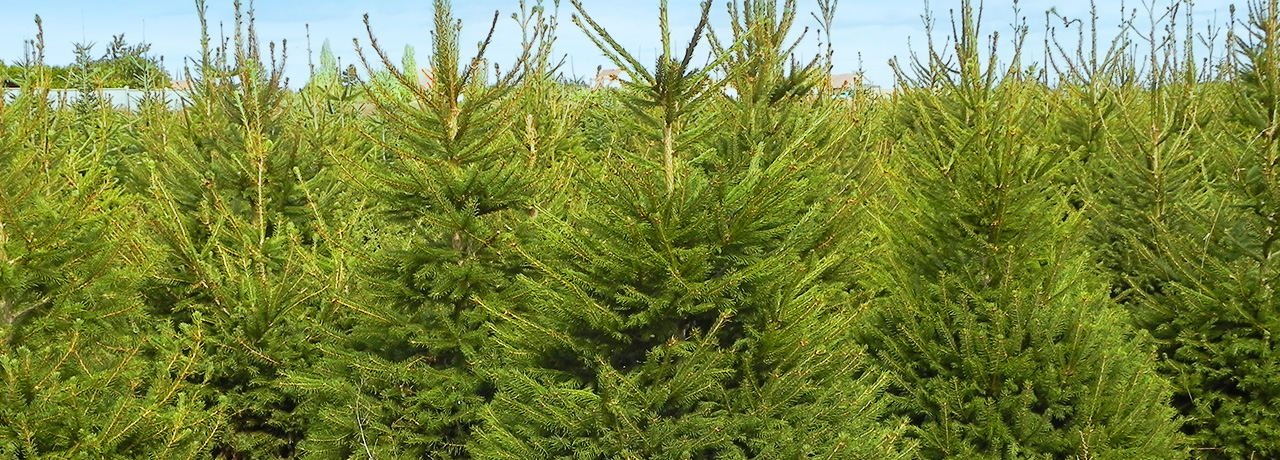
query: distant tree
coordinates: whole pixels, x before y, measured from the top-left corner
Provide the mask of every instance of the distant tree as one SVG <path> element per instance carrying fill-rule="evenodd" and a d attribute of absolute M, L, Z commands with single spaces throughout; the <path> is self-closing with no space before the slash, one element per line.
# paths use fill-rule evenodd
<path fill-rule="evenodd" d="M 100 77 L 95 79 L 95 62 L 90 56 L 91 49 L 93 44 L 75 44 L 75 53 L 76 59 L 70 68 L 70 77 L 68 81 L 69 86 L 77 90 L 78 96 L 73 106 L 74 110 L 83 122 L 87 122 L 93 112 L 102 106 L 102 101 L 98 89 L 104 87 L 101 72 L 96 76 Z"/>
<path fill-rule="evenodd" d="M 168 86 L 170 82 L 169 76 L 164 70 L 162 61 L 158 57 L 148 54 L 151 48 L 151 44 L 141 43 L 132 45 L 127 42 L 124 34 L 114 36 L 107 46 L 105 52 L 96 64 L 95 71 L 103 73 L 104 87 L 126 87 L 144 89 L 162 88 Z"/>
<path fill-rule="evenodd" d="M 361 79 L 355 64 L 351 64 L 341 73 L 341 84 L 345 87 L 355 87 L 361 85 Z"/>
<path fill-rule="evenodd" d="M 23 67 L 16 65 L 11 65 L 7 64 L 2 60 L 0 60 L 0 88 L 12 88 L 20 86 L 17 83 L 23 71 Z"/>
<path fill-rule="evenodd" d="M 71 65 L 61 68 L 66 74 L 60 80 L 54 82 L 57 86 L 80 89 L 83 94 L 90 90 L 105 88 L 121 88 L 152 89 L 168 87 L 171 79 L 164 70 L 160 59 L 147 54 L 150 49 L 150 44 L 129 45 L 122 34 L 113 37 L 102 57 L 93 58 L 91 53 L 95 42 L 74 44 L 76 60 Z"/>
<path fill-rule="evenodd" d="M 93 42 L 75 44 L 75 62 L 64 66 L 52 66 L 34 61 L 5 64 L 0 60 L 0 83 L 11 82 L 15 85 L 29 84 L 58 89 L 70 88 L 75 89 L 123 88 L 148 89 L 167 88 L 170 83 L 170 77 L 163 67 L 162 58 L 148 54 L 151 44 L 129 44 L 122 34 L 113 37 L 104 54 L 96 58 L 92 57 Z M 31 81 L 32 71 L 37 66 L 41 68 L 41 79 Z"/>

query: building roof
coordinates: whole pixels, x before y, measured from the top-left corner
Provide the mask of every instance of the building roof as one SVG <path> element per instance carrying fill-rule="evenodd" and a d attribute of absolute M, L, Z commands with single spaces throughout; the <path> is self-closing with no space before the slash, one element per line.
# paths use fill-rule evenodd
<path fill-rule="evenodd" d="M 846 74 L 836 74 L 830 76 L 830 84 L 833 89 L 852 89 L 862 86 L 863 79 L 862 74 L 848 73 Z"/>
<path fill-rule="evenodd" d="M 599 71 L 591 86 L 593 89 L 597 89 L 607 87 L 613 87 L 614 83 L 623 81 L 621 78 L 624 72 L 620 69 L 605 69 Z"/>

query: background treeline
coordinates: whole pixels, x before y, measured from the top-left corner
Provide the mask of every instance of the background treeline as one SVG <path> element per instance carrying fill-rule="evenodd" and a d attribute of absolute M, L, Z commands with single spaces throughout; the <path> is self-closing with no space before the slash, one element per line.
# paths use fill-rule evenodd
<path fill-rule="evenodd" d="M 48 88 L 63 89 L 122 88 L 146 89 L 150 90 L 169 88 L 170 78 L 164 67 L 163 59 L 149 54 L 150 44 L 128 44 L 124 34 L 114 36 L 106 45 L 102 55 L 95 57 L 96 43 L 79 43 L 75 45 L 76 62 L 65 66 L 48 65 L 43 61 L 44 44 L 42 39 L 27 41 L 27 48 L 31 54 L 6 64 L 4 60 L 0 60 L 0 87 L 19 87 L 28 83 L 27 78 L 39 73 L 40 78 L 30 82 Z M 41 28 L 41 22 L 37 15 L 36 25 Z"/>
<path fill-rule="evenodd" d="M 155 103 L 126 114 L 91 99 L 55 108 L 44 94 L 57 77 L 38 61 L 17 69 L 24 88 L 0 104 L 0 451 L 4 458 L 467 458 L 1280 459 L 1280 295 L 1280 4 L 1257 1 L 1224 32 L 1226 49 L 1205 49 L 1184 2 L 1116 37 L 1098 37 L 1091 22 L 1064 22 L 1043 63 L 1029 64 L 1023 23 L 1002 43 L 978 28 L 980 13 L 962 1 L 949 39 L 896 64 L 898 89 L 892 96 L 830 89 L 831 53 L 796 57 L 794 36 L 812 18 L 821 41 L 835 19 L 835 1 L 818 1 L 811 14 L 791 1 L 729 1 L 729 23 L 708 23 L 709 2 L 692 37 L 670 37 L 663 2 L 660 58 L 638 62 L 573 0 L 572 19 L 628 77 L 622 88 L 591 91 L 561 81 L 553 49 L 558 23 L 548 5 L 522 5 L 506 27 L 521 27 L 524 52 L 508 63 L 465 52 L 447 1 L 438 0 L 429 56 L 392 56 L 371 36 L 361 46 L 364 81 L 323 52 L 309 82 L 296 91 L 283 85 L 284 54 L 258 42 L 252 12 L 237 8 L 233 38 L 217 42 L 207 32 L 186 76 L 192 83 L 183 111 Z"/>

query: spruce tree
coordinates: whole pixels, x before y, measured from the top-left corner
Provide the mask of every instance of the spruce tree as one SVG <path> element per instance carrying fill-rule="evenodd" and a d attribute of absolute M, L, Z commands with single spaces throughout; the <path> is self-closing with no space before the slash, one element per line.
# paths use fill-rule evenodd
<path fill-rule="evenodd" d="M 551 22 L 540 6 L 516 16 L 525 31 L 521 56 L 506 69 L 490 68 L 486 56 L 493 29 L 473 58 L 463 61 L 459 38 L 462 24 L 453 18 L 449 1 L 434 2 L 435 23 L 428 69 L 398 68 L 377 42 L 370 27 L 370 54 L 358 49 L 370 78 L 361 88 L 376 110 L 375 122 L 363 132 L 373 150 L 338 161 L 352 183 L 367 195 L 379 226 L 367 235 L 367 244 L 347 243 L 357 259 L 355 285 L 341 299 L 342 323 L 326 346 L 325 365 L 295 379 L 297 387 L 323 406 L 305 448 L 309 456 L 344 459 L 352 455 L 415 458 L 470 458 L 471 437 L 481 426 L 481 410 L 493 393 L 493 384 L 482 370 L 490 360 L 488 323 L 493 319 L 476 300 L 500 298 L 526 266 L 507 245 L 528 237 L 527 224 L 549 185 L 542 171 L 557 151 L 551 110 L 523 99 L 527 80 L 543 80 Z"/>
<path fill-rule="evenodd" d="M 1192 436 L 1198 458 L 1227 459 L 1273 458 L 1280 455 L 1280 418 L 1274 406 L 1280 391 L 1277 362 L 1280 341 L 1273 332 L 1280 326 L 1280 300 L 1275 293 L 1280 274 L 1275 264 L 1280 218 L 1280 141 L 1277 137 L 1277 102 L 1280 98 L 1280 4 L 1274 0 L 1250 3 L 1248 34 L 1237 42 L 1240 67 L 1230 83 L 1229 116 L 1213 126 L 1218 133 L 1206 159 L 1208 187 L 1170 210 L 1184 226 L 1163 225 L 1148 244 L 1155 248 L 1145 254 L 1172 281 L 1160 294 L 1146 297 L 1137 315 L 1159 340 L 1164 372 L 1178 383 L 1174 402 L 1187 419 L 1185 430 Z"/>
<path fill-rule="evenodd" d="M 1059 46 L 1060 54 L 1054 59 L 1060 82 L 1055 91 L 1054 109 L 1061 114 L 1057 141 L 1074 154 L 1074 170 L 1064 181 L 1078 185 L 1072 205 L 1085 209 L 1091 219 L 1088 241 L 1111 276 L 1111 295 L 1127 307 L 1139 303 L 1142 295 L 1159 295 L 1168 281 L 1166 272 L 1142 255 L 1155 247 L 1157 228 L 1181 228 L 1177 213 L 1171 210 L 1196 197 L 1205 185 L 1204 161 L 1214 133 L 1203 128 L 1208 121 L 1222 115 L 1222 85 L 1200 82 L 1201 75 L 1193 57 L 1194 44 L 1190 30 L 1184 38 L 1175 34 L 1176 17 L 1168 14 L 1161 21 L 1150 24 L 1152 30 L 1163 29 L 1166 35 L 1159 38 L 1163 46 L 1151 48 L 1146 67 L 1154 69 L 1144 73 L 1136 68 L 1141 64 L 1128 50 L 1133 46 L 1130 30 L 1138 28 L 1132 19 L 1122 22 L 1123 30 L 1101 54 L 1098 49 L 1098 20 L 1095 12 L 1090 24 L 1093 33 L 1087 38 L 1083 32 L 1073 54 Z M 1186 20 L 1192 19 L 1188 8 Z"/>
<path fill-rule="evenodd" d="M 824 168 L 835 154 L 829 136 L 838 137 L 848 129 L 822 123 L 832 108 L 814 101 L 812 89 L 826 81 L 822 62 L 784 72 L 794 2 L 734 2 L 734 33 L 706 68 L 694 68 L 695 51 L 708 26 L 709 1 L 683 55 L 672 50 L 665 1 L 659 12 L 664 50 L 653 68 L 636 61 L 575 2 L 577 24 L 631 77 L 622 90 L 636 142 L 620 145 L 599 159 L 602 174 L 579 181 L 583 204 L 568 216 L 538 219 L 541 239 L 515 247 L 536 270 L 520 277 L 520 294 L 503 303 L 486 302 L 486 308 L 503 320 L 494 326 L 505 364 L 495 371 L 498 389 L 476 447 L 480 456 L 499 458 L 900 458 L 910 452 L 897 443 L 893 420 L 881 420 L 880 378 L 866 372 L 861 350 L 850 342 L 847 332 L 860 306 L 859 292 L 849 292 L 850 281 L 832 268 L 845 258 L 858 204 L 842 188 L 842 177 Z M 737 100 L 723 100 L 722 83 L 709 75 L 720 69 L 745 83 Z M 799 114 L 801 107 L 817 107 L 812 117 Z"/>
<path fill-rule="evenodd" d="M 891 389 L 896 412 L 910 419 L 922 458 L 1182 458 L 1168 384 L 1155 373 L 1154 355 L 1143 336 L 1130 330 L 1125 313 L 1110 301 L 1084 241 L 1084 215 L 1072 207 L 1061 176 L 1071 158 L 1061 147 L 1045 141 L 1053 121 L 1043 98 L 1043 87 L 1025 76 L 1017 59 L 1019 37 L 1015 39 L 1014 60 L 1003 73 L 997 69 L 994 47 L 986 63 L 979 54 L 978 21 L 967 0 L 958 15 L 953 68 L 939 50 L 929 49 L 928 59 L 914 61 L 914 75 L 898 72 L 905 92 L 897 98 L 901 139 L 888 163 L 893 199 L 880 212 L 887 247 L 885 257 L 872 270 L 883 293 L 862 337 L 880 365 L 894 377 Z"/>
<path fill-rule="evenodd" d="M 235 35 L 229 46 L 210 48 L 203 1 L 197 3 L 202 23 L 202 53 L 190 78 L 194 81 L 188 102 L 174 123 L 153 123 L 139 134 L 151 161 L 140 180 L 147 185 L 146 223 L 159 264 L 145 290 L 149 309 L 171 328 L 201 339 L 187 345 L 202 356 L 189 379 L 201 383 L 200 401 L 228 420 L 205 455 L 221 458 L 294 457 L 306 423 L 298 407 L 300 399 L 281 384 L 288 371 L 308 367 L 316 357 L 315 344 L 320 333 L 314 325 L 326 322 L 328 284 L 320 277 L 326 255 L 321 227 L 333 184 L 324 152 L 305 142 L 289 112 L 292 94 L 283 84 L 283 50 L 265 55 L 257 39 L 253 10 L 243 10 L 236 1 Z M 269 70 L 263 60 L 273 60 Z"/>
<path fill-rule="evenodd" d="M 524 71 L 516 92 L 519 119 L 510 127 L 528 161 L 541 170 L 539 179 L 548 181 L 539 189 L 545 191 L 541 207 L 556 211 L 562 206 L 576 159 L 584 155 L 581 136 L 578 127 L 586 105 L 586 96 L 581 88 L 566 83 L 562 71 L 565 55 L 556 56 L 554 50 L 558 25 L 558 2 L 553 6 L 554 10 L 548 14 L 547 6 L 540 1 L 531 6 L 524 1 L 519 1 L 520 13 L 512 15 L 522 31 L 522 42 L 529 43 L 529 56 L 523 65 Z"/>
<path fill-rule="evenodd" d="M 217 429 L 218 422 L 199 402 L 185 396 L 192 391 L 186 381 L 194 356 L 173 345 L 175 335 L 154 331 L 137 295 L 137 287 L 149 268 L 138 231 L 135 202 L 116 182 L 105 161 L 105 146 L 73 125 L 89 114 L 51 108 L 43 74 L 37 66 L 25 80 L 29 83 L 12 101 L 0 100 L 0 240 L 0 455 L 10 458 L 195 458 L 210 439 L 199 432 Z"/>

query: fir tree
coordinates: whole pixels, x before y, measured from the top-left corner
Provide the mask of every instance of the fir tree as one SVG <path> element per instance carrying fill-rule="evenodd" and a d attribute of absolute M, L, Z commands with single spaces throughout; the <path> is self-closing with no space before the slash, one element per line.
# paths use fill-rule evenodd
<path fill-rule="evenodd" d="M 795 5 L 768 2 L 734 3 L 735 33 L 707 68 L 693 68 L 694 51 L 707 27 L 708 2 L 685 54 L 674 54 L 667 29 L 666 4 L 660 7 L 663 51 L 654 69 L 637 62 L 575 3 L 576 21 L 633 80 L 623 89 L 634 132 L 650 142 L 601 158 L 603 176 L 582 179 L 583 206 L 567 217 L 539 220 L 542 236 L 537 243 L 516 246 L 537 271 L 521 277 L 522 294 L 506 303 L 486 302 L 486 307 L 504 320 L 495 327 L 506 365 L 496 371 L 499 391 L 485 413 L 489 424 L 479 437 L 477 452 L 495 458 L 898 458 L 909 452 L 896 443 L 892 421 L 882 421 L 878 376 L 865 373 L 860 350 L 849 342 L 847 331 L 859 308 L 858 293 L 848 291 L 849 281 L 832 268 L 844 258 L 856 203 L 850 203 L 840 177 L 823 168 L 834 154 L 826 131 L 829 108 L 820 106 L 813 119 L 796 115 L 825 75 L 807 69 L 783 72 L 787 35 Z M 764 80 L 748 97 L 720 102 L 722 85 L 708 75 L 719 68 L 741 73 L 739 81 Z M 778 111 L 782 119 L 750 115 L 752 109 Z M 772 134 L 768 130 L 774 123 L 785 125 Z"/>
<path fill-rule="evenodd" d="M 1022 75 L 1016 55 L 1007 72 L 996 71 L 994 48 L 988 63 L 981 62 L 976 17 L 964 1 L 955 38 L 955 67 L 948 66 L 941 52 L 931 49 L 925 62 L 915 61 L 915 76 L 898 73 L 906 91 L 898 101 L 902 121 L 901 142 L 889 164 L 895 200 L 881 212 L 888 254 L 874 270 L 883 294 L 863 337 L 882 367 L 895 376 L 891 391 L 897 412 L 910 418 L 924 458 L 1179 458 L 1177 424 L 1168 403 L 1170 386 L 1155 373 L 1154 357 L 1141 335 L 1129 330 L 1124 312 L 1110 301 L 1083 241 L 1084 216 L 1072 207 L 1060 176 L 1069 157 L 1061 148 L 1042 141 L 1051 115 L 1046 112 L 1040 85 Z"/>
<path fill-rule="evenodd" d="M 1123 304 L 1132 305 L 1144 294 L 1159 295 L 1168 281 L 1166 273 L 1141 254 L 1153 249 L 1157 227 L 1176 228 L 1186 224 L 1178 222 L 1172 209 L 1195 198 L 1205 183 L 1203 159 L 1211 134 L 1205 132 L 1202 125 L 1221 114 L 1221 85 L 1201 84 L 1191 52 L 1193 48 L 1190 31 L 1181 44 L 1186 55 L 1177 56 L 1178 37 L 1173 34 L 1175 17 L 1168 15 L 1150 26 L 1164 29 L 1168 35 L 1161 39 L 1163 46 L 1150 49 L 1150 71 L 1143 77 L 1135 66 L 1140 65 L 1125 51 L 1132 46 L 1130 33 L 1120 33 L 1103 53 L 1098 52 L 1097 18 L 1095 13 L 1090 24 L 1093 34 L 1087 39 L 1082 32 L 1074 54 L 1062 51 L 1055 61 L 1061 70 L 1055 108 L 1061 115 L 1058 135 L 1063 146 L 1074 153 L 1076 169 L 1066 180 L 1077 183 L 1072 203 L 1090 214 L 1089 242 L 1111 275 L 1111 295 Z M 1131 19 L 1124 22 L 1125 30 L 1137 28 Z"/>
<path fill-rule="evenodd" d="M 1165 373 L 1176 381 L 1175 403 L 1187 419 L 1185 430 L 1192 436 L 1198 457 L 1218 459 L 1274 458 L 1280 453 L 1280 418 L 1273 403 L 1280 394 L 1277 361 L 1280 340 L 1273 333 L 1280 324 L 1280 300 L 1275 293 L 1280 274 L 1275 263 L 1280 223 L 1280 143 L 1277 138 L 1277 101 L 1280 94 L 1280 4 L 1274 0 L 1250 3 L 1248 36 L 1239 40 L 1239 74 L 1230 86 L 1235 92 L 1228 116 L 1217 128 L 1220 132 L 1207 160 L 1208 187 L 1170 210 L 1184 226 L 1164 225 L 1147 243 L 1156 249 L 1146 252 L 1152 264 L 1164 270 L 1165 276 L 1172 280 L 1162 294 L 1145 297 L 1138 317 L 1159 340 Z"/>
<path fill-rule="evenodd" d="M 523 52 L 510 67 L 489 79 L 485 40 L 473 58 L 462 62 L 459 40 L 461 24 L 454 19 L 448 1 L 436 1 L 432 53 L 426 75 L 415 68 L 397 68 L 370 33 L 372 56 L 359 50 L 371 80 L 363 87 L 376 109 L 378 122 L 364 133 L 375 148 L 368 154 L 340 160 L 350 179 L 368 193 L 381 223 L 367 245 L 353 248 L 360 259 L 357 284 L 343 299 L 344 324 L 327 348 L 326 366 L 296 379 L 296 385 L 324 406 L 306 448 L 309 454 L 330 459 L 355 455 L 450 458 L 470 458 L 471 435 L 481 427 L 480 411 L 493 393 L 493 385 L 482 370 L 490 358 L 487 322 L 492 320 L 476 299 L 499 299 L 526 265 L 509 250 L 507 237 L 518 241 L 529 236 L 525 223 L 543 196 L 542 167 L 556 151 L 543 122 L 555 111 L 522 102 L 523 79 L 538 79 L 550 27 L 541 9 L 525 11 Z"/>
<path fill-rule="evenodd" d="M 206 31 L 190 98 L 177 123 L 152 125 L 140 135 L 152 160 L 146 176 L 148 203 L 145 216 L 161 263 L 145 291 L 150 309 L 173 329 L 201 337 L 202 341 L 188 345 L 202 354 L 191 380 L 200 382 L 202 402 L 228 419 L 207 455 L 224 458 L 293 456 L 305 431 L 297 397 L 281 385 L 285 372 L 306 367 L 317 357 L 314 345 L 320 333 L 313 325 L 325 323 L 326 286 L 320 276 L 325 255 L 321 224 L 333 184 L 326 167 L 328 156 L 304 141 L 288 112 L 291 94 L 282 81 L 282 64 L 275 53 L 264 55 L 258 42 L 251 9 L 245 21 L 237 1 L 233 48 L 210 49 Z M 198 2 L 198 11 L 204 25 L 204 3 Z M 262 60 L 267 57 L 274 61 L 269 71 Z"/>
<path fill-rule="evenodd" d="M 173 334 L 155 334 L 135 292 L 148 266 L 135 225 L 137 220 L 133 201 L 113 179 L 112 171 L 104 163 L 104 146 L 71 125 L 81 118 L 74 112 L 52 110 L 46 91 L 26 88 L 12 101 L 0 101 L 0 234 L 0 455 L 11 458 L 116 458 L 131 457 L 194 458 L 209 439 L 198 431 L 216 429 L 217 421 L 199 403 L 184 396 L 192 390 L 185 381 L 194 356 L 172 345 Z M 25 81 L 38 82 L 46 78 L 36 69 Z"/>
<path fill-rule="evenodd" d="M 574 159 L 582 155 L 581 138 L 577 128 L 585 107 L 585 97 L 579 89 L 564 82 L 559 73 L 564 61 L 553 61 L 559 10 L 547 14 L 546 7 L 541 1 L 531 6 L 521 0 L 519 14 L 512 15 L 518 22 L 525 43 L 534 40 L 517 93 L 519 120 L 510 127 L 529 163 L 545 169 L 540 177 L 551 180 L 543 189 L 548 191 L 546 197 L 555 200 L 564 199 L 564 193 L 559 193 L 570 181 Z M 544 204 L 544 208 L 558 208 L 560 204 Z"/>

